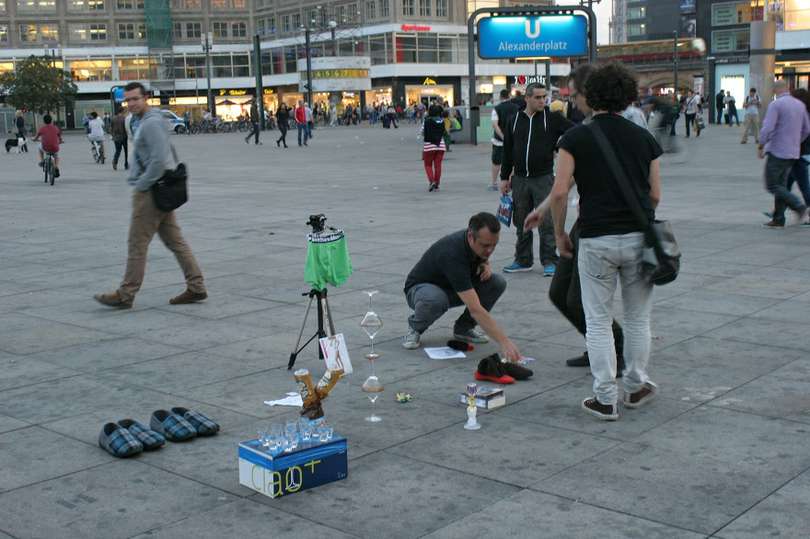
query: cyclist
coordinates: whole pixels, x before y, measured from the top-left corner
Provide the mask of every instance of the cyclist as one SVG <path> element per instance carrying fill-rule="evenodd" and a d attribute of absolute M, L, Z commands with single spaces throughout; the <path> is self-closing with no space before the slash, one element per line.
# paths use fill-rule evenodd
<path fill-rule="evenodd" d="M 54 178 L 58 178 L 60 175 L 59 165 L 60 161 L 58 155 L 60 144 L 63 143 L 60 128 L 52 124 L 52 117 L 47 113 L 43 118 L 44 125 L 40 127 L 36 135 L 33 140 L 38 141 L 41 139 L 39 146 L 40 168 L 44 165 L 45 152 L 53 155 L 54 165 Z"/>
<path fill-rule="evenodd" d="M 104 139 L 105 133 L 103 120 L 99 117 L 97 112 L 93 111 L 91 114 L 91 119 L 88 124 L 89 133 L 87 135 L 92 147 L 92 145 L 97 144 L 99 149 L 100 162 L 104 163 L 105 158 L 104 147 Z"/>

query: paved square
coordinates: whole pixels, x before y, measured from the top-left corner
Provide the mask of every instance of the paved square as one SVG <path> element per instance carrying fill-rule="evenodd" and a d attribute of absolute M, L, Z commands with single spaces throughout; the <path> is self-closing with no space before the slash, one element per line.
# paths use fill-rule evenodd
<path fill-rule="evenodd" d="M 655 290 L 651 375 L 661 385 L 661 398 L 643 410 L 625 410 L 618 423 L 600 423 L 579 411 L 579 400 L 591 394 L 588 370 L 567 368 L 563 360 L 581 353 L 585 342 L 552 307 L 546 295 L 550 281 L 539 272 L 506 276 L 510 285 L 493 313 L 528 356 L 537 357 L 534 379 L 506 388 L 508 406 L 481 415 L 482 431 L 463 431 L 464 411 L 453 399 L 472 378 L 477 360 L 497 348 L 481 345 L 464 360 L 434 361 L 398 345 L 409 315 L 402 292 L 405 275 L 423 250 L 442 234 L 464 227 L 471 213 L 495 210 L 498 198 L 487 190 L 489 146 L 455 148 L 445 159 L 441 192 L 428 194 L 414 126 L 404 124 L 397 130 L 353 128 L 318 129 L 309 148 L 277 149 L 268 131 L 263 146 L 246 145 L 238 135 L 173 136 L 172 140 L 191 171 L 191 201 L 177 216 L 203 270 L 210 296 L 202 305 L 170 306 L 167 299 L 183 290 L 183 278 L 171 253 L 153 240 L 144 286 L 130 311 L 110 311 L 94 303 L 92 294 L 115 288 L 124 270 L 130 198 L 124 172 L 92 164 L 84 137 L 70 134 L 63 148 L 63 175 L 53 187 L 44 184 L 33 155 L 0 155 L 0 522 L 0 537 L 367 537 L 800 537 L 808 534 L 806 502 L 810 487 L 810 332 L 810 230 L 794 227 L 781 231 L 762 229 L 762 211 L 770 208 L 753 146 L 740 146 L 737 129 L 713 128 L 685 144 L 687 152 L 664 159 L 661 218 L 672 220 L 684 252 L 683 273 L 676 283 Z M 261 403 L 296 388 L 286 363 L 305 311 L 303 272 L 308 216 L 317 212 L 346 231 L 355 272 L 346 285 L 329 292 L 336 326 L 347 338 L 357 372 L 339 384 L 324 406 L 330 421 L 349 441 L 349 477 L 343 481 L 273 501 L 238 485 L 236 446 L 264 426 L 297 415 L 292 409 L 269 408 Z M 145 422 L 153 410 L 172 406 L 195 407 L 222 423 L 219 436 L 175 445 L 125 461 L 112 459 L 95 443 L 102 423 L 132 417 Z M 378 403 L 382 424 L 363 422 L 370 405 L 359 387 L 368 371 L 362 356 L 368 341 L 358 325 L 366 306 L 367 289 L 379 289 L 374 303 L 385 324 L 379 336 L 378 372 L 387 389 Z M 423 336 L 425 345 L 444 345 L 454 320 L 448 315 Z M 496 269 L 510 263 L 515 233 L 509 228 L 495 254 Z M 299 356 L 299 365 L 322 372 L 312 346 Z M 399 390 L 414 394 L 414 402 L 400 406 L 392 396 Z"/>

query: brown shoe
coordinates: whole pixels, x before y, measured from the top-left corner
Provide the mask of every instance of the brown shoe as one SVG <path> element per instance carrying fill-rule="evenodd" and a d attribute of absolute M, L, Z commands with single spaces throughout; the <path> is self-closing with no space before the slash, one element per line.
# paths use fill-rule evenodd
<path fill-rule="evenodd" d="M 636 392 L 629 394 L 625 394 L 624 399 L 624 405 L 628 408 L 638 408 L 653 400 L 657 392 L 657 387 L 649 381 L 643 385 L 641 389 Z"/>
<path fill-rule="evenodd" d="M 126 301 L 122 300 L 118 292 L 114 291 L 108 293 L 96 294 L 93 296 L 95 300 L 103 305 L 120 309 L 130 309 L 133 305 L 133 301 Z"/>
<path fill-rule="evenodd" d="M 200 293 L 193 292 L 187 289 L 179 295 L 170 299 L 169 303 L 173 305 L 195 303 L 206 299 L 208 294 L 204 292 Z"/>

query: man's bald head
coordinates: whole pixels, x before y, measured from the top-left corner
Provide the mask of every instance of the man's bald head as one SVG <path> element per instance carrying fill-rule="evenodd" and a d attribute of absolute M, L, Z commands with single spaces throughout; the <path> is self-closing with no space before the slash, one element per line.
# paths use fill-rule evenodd
<path fill-rule="evenodd" d="M 788 86 L 787 81 L 783 79 L 780 79 L 775 81 L 773 86 L 773 90 L 775 94 L 780 94 L 785 92 L 788 90 Z"/>

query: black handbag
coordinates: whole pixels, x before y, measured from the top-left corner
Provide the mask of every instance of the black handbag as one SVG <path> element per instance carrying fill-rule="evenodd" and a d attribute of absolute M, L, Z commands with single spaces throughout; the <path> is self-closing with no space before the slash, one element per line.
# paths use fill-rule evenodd
<path fill-rule="evenodd" d="M 162 177 L 154 183 L 151 189 L 156 207 L 160 210 L 166 212 L 174 211 L 188 201 L 187 181 L 188 177 L 186 165 L 178 160 L 177 154 L 172 144 L 171 146 L 172 154 L 176 163 L 175 169 L 170 170 L 166 170 Z"/>
<path fill-rule="evenodd" d="M 670 223 L 666 221 L 655 220 L 650 222 L 640 203 L 641 193 L 629 182 L 619 161 L 605 134 L 598 125 L 598 121 L 594 121 L 589 126 L 606 161 L 609 171 L 614 177 L 623 197 L 640 224 L 645 235 L 645 247 L 642 257 L 642 272 L 647 281 L 655 285 L 662 285 L 667 284 L 675 280 L 679 274 L 681 253 Z"/>

